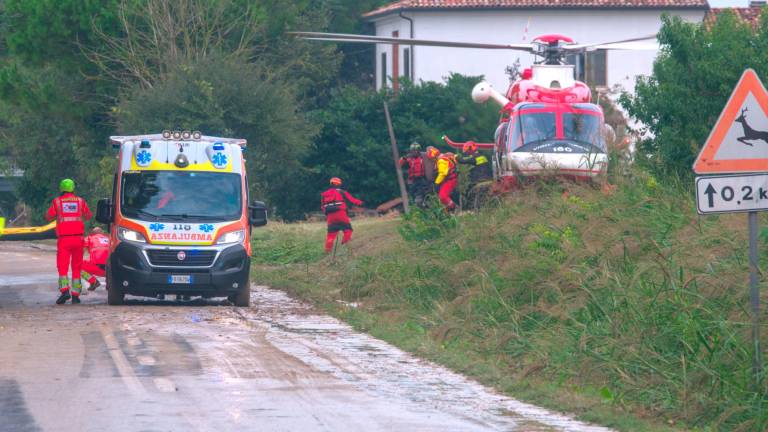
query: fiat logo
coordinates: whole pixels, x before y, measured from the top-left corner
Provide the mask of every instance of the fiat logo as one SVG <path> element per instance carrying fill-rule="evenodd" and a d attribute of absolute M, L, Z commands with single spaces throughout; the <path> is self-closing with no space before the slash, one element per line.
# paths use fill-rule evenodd
<path fill-rule="evenodd" d="M 177 259 L 180 261 L 184 261 L 186 257 L 186 253 L 183 251 L 179 251 L 177 255 Z"/>

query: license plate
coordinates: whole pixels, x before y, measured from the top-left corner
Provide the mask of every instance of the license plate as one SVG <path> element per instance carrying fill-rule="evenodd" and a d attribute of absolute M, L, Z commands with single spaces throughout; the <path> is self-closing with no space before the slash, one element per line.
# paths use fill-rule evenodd
<path fill-rule="evenodd" d="M 190 275 L 169 275 L 168 278 L 168 283 L 171 284 L 191 284 L 192 282 L 192 276 Z"/>

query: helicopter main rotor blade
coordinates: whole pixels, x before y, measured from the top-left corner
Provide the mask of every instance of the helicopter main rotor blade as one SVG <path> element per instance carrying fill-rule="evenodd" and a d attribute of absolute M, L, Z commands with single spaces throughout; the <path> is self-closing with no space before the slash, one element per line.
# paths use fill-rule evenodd
<path fill-rule="evenodd" d="M 562 49 L 569 51 L 576 51 L 596 49 L 611 49 L 615 45 L 618 47 L 614 49 L 634 49 L 632 48 L 619 48 L 622 44 L 626 44 L 632 42 L 646 41 L 647 40 L 656 38 L 657 34 L 625 39 L 616 41 L 604 42 L 585 44 L 565 45 Z"/>
<path fill-rule="evenodd" d="M 316 40 L 337 42 L 360 43 L 373 43 L 426 46 L 463 48 L 486 49 L 506 49 L 532 52 L 533 47 L 529 44 L 502 44 L 474 43 L 447 41 L 416 39 L 408 39 L 367 35 L 358 35 L 334 33 L 310 32 L 288 32 L 288 34 L 294 35 L 309 40 Z"/>
<path fill-rule="evenodd" d="M 642 43 L 630 42 L 626 43 L 623 43 L 591 46 L 588 48 L 583 49 L 587 51 L 602 50 L 617 50 L 638 51 L 657 50 L 661 49 L 659 45 L 654 43 Z"/>

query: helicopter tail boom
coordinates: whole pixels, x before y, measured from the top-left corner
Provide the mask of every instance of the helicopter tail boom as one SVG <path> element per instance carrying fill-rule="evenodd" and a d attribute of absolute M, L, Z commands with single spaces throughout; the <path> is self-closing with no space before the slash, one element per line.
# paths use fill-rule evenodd
<path fill-rule="evenodd" d="M 452 141 L 451 139 L 444 135 L 442 138 L 445 143 L 451 147 L 456 148 L 454 149 L 462 150 L 465 144 L 469 144 L 470 143 L 475 145 L 478 149 L 489 150 L 494 149 L 495 143 L 478 143 L 473 141 L 459 142 Z"/>
<path fill-rule="evenodd" d="M 475 86 L 472 91 L 472 98 L 475 103 L 484 103 L 490 99 L 492 99 L 502 107 L 506 106 L 510 103 L 509 99 L 496 90 L 492 88 L 491 84 L 485 81 L 482 81 Z"/>

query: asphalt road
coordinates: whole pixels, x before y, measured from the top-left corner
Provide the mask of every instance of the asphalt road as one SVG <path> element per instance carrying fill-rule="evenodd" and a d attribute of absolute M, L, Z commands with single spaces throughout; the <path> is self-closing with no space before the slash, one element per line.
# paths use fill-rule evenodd
<path fill-rule="evenodd" d="M 500 395 L 466 378 L 414 357 L 353 329 L 275 290 L 254 286 L 252 308 L 235 308 L 218 301 L 165 302 L 133 298 L 127 306 L 107 307 L 103 288 L 83 298 L 83 305 L 53 305 L 57 295 L 54 254 L 49 245 L 0 242 L 0 432 L 56 431 L 390 431 L 606 431 Z"/>

